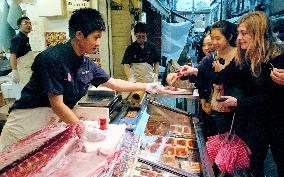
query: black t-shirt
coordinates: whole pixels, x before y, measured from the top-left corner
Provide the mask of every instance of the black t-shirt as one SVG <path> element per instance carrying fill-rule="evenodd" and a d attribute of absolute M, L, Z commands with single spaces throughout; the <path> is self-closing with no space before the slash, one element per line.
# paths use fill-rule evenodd
<path fill-rule="evenodd" d="M 30 51 L 31 51 L 31 47 L 29 43 L 29 39 L 26 35 L 21 32 L 20 32 L 11 40 L 10 53 L 12 54 L 16 54 L 16 58 L 18 58 L 25 55 Z"/>
<path fill-rule="evenodd" d="M 96 87 L 108 81 L 110 78 L 101 68 L 88 58 L 84 56 L 78 57 L 72 47 L 70 41 L 65 44 L 59 44 L 53 48 L 49 48 L 41 53 L 36 57 L 32 66 L 32 70 L 33 72 L 30 80 L 21 92 L 21 98 L 18 100 L 11 106 L 9 111 L 16 109 L 20 109 L 42 107 L 50 107 L 48 96 L 48 94 L 63 95 L 63 101 L 71 110 L 76 104 L 87 92 L 90 83 Z"/>
<path fill-rule="evenodd" d="M 160 62 L 160 55 L 159 55 L 156 47 L 153 43 L 146 41 L 145 40 L 144 47 L 143 49 L 142 49 L 137 42 L 136 40 L 134 43 L 127 47 L 122 62 L 122 64 L 142 63 L 144 63 L 146 62 L 152 66 L 154 66 L 154 63 L 159 62 Z"/>

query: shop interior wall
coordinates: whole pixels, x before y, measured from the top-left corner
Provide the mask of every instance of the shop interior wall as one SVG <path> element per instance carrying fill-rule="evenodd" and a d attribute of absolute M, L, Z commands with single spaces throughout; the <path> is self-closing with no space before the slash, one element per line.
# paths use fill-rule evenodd
<path fill-rule="evenodd" d="M 121 65 L 121 63 L 126 47 L 131 44 L 131 24 L 133 23 L 133 19 L 129 11 L 129 1 L 121 1 L 120 8 L 116 10 L 115 11 L 114 6 L 111 11 L 112 39 L 112 47 L 113 45 L 112 52 L 113 56 L 114 76 L 115 78 L 119 78 L 126 79 L 126 77 L 123 70 L 123 65 Z"/>
<path fill-rule="evenodd" d="M 111 0 L 93 0 L 93 2 L 98 2 L 97 3 L 97 6 L 96 5 L 95 3 L 93 3 L 93 7 L 94 9 L 96 6 L 101 13 L 106 24 L 106 31 L 104 32 L 103 33 L 100 43 L 100 51 L 101 65 L 104 70 L 110 75 L 113 76 L 114 71 L 113 70 L 113 63 L 112 44 L 112 33 L 111 28 L 112 30 L 111 17 Z"/>

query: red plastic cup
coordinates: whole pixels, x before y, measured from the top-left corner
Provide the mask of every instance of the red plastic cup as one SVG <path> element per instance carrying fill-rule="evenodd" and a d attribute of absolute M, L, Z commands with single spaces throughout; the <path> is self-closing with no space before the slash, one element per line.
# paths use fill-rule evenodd
<path fill-rule="evenodd" d="M 103 130 L 107 130 L 107 119 L 105 118 L 101 118 L 99 119 L 100 123 L 100 129 Z"/>

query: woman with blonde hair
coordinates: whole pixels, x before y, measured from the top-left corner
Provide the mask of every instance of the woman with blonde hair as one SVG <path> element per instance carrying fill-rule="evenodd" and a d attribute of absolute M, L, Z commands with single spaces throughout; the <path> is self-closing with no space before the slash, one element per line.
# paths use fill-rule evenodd
<path fill-rule="evenodd" d="M 264 12 L 254 12 L 248 13 L 241 17 L 239 21 L 238 32 L 239 32 L 236 62 L 240 69 L 243 76 L 243 81 L 245 84 L 245 97 L 238 99 L 231 96 L 224 96 L 225 100 L 222 104 L 227 107 L 235 107 L 239 110 L 245 112 L 247 120 L 247 142 L 252 152 L 250 166 L 251 174 L 256 177 L 260 177 L 264 176 L 264 162 L 270 145 L 274 160 L 276 164 L 278 172 L 278 176 L 284 176 L 284 159 L 283 161 L 284 153 L 283 151 L 284 147 L 284 127 L 284 113 L 280 105 L 283 105 L 282 101 L 284 100 L 284 87 L 273 81 L 274 73 L 278 71 L 278 68 L 284 68 L 284 57 L 278 44 L 272 34 L 268 19 Z"/>

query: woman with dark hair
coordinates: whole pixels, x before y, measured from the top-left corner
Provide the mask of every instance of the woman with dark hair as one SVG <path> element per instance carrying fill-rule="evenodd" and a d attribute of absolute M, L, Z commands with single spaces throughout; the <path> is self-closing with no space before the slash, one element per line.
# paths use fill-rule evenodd
<path fill-rule="evenodd" d="M 223 133 L 229 130 L 232 117 L 232 114 L 229 109 L 225 109 L 221 105 L 217 100 L 220 96 L 229 93 L 234 92 L 238 92 L 236 88 L 239 84 L 237 84 L 233 81 L 229 80 L 220 80 L 214 81 L 211 76 L 216 72 L 220 72 L 222 70 L 231 63 L 235 56 L 236 50 L 235 45 L 236 47 L 235 41 L 237 37 L 236 29 L 237 29 L 236 25 L 227 21 L 221 21 L 214 23 L 210 31 L 210 34 L 212 42 L 216 51 L 209 55 L 203 58 L 201 62 L 197 65 L 196 69 L 199 73 L 195 75 L 198 82 L 210 82 L 213 86 L 213 90 L 211 102 L 212 110 L 212 114 L 214 118 L 216 132 L 212 132 L 212 134 Z M 177 73 L 170 73 L 167 78 L 168 84 L 169 82 L 170 86 L 177 77 Z M 185 77 L 181 79 L 186 79 Z"/>
<path fill-rule="evenodd" d="M 210 125 L 210 129 L 214 127 L 210 135 L 214 135 L 224 133 L 229 131 L 233 115 L 232 111 L 221 104 L 218 100 L 221 96 L 226 95 L 233 95 L 237 97 L 242 96 L 241 81 L 238 75 L 233 76 L 236 79 L 227 78 L 226 76 L 222 77 L 215 77 L 217 73 L 223 70 L 228 67 L 233 72 L 237 68 L 234 61 L 236 53 L 236 49 L 237 27 L 236 25 L 227 21 L 218 21 L 211 27 L 210 34 L 212 42 L 216 51 L 209 55 L 205 56 L 196 68 L 185 66 L 184 65 L 180 73 L 185 76 L 189 74 L 195 75 L 198 82 L 210 82 L 213 88 L 213 91 L 211 97 L 211 104 L 212 110 L 210 120 L 214 124 Z M 170 84 L 177 78 L 175 74 L 170 74 L 167 78 L 168 83 Z M 195 72 L 187 73 L 188 70 Z M 186 79 L 183 76 L 182 79 Z M 215 174 L 218 174 L 217 170 Z"/>
<path fill-rule="evenodd" d="M 198 89 L 201 106 L 200 113 L 199 112 L 200 117 L 203 127 L 203 132 L 205 137 L 212 135 L 215 131 L 212 125 L 210 114 L 212 109 L 210 102 L 211 99 L 210 94 L 211 96 L 211 91 L 212 83 L 211 83 L 207 81 L 198 79 L 200 80 L 196 81 L 195 80 L 195 85 Z M 197 62 L 199 63 L 205 56 L 210 55 L 210 53 L 214 51 L 214 46 L 211 39 L 210 32 L 210 28 L 207 28 L 204 33 L 202 38 L 200 42 L 200 46 L 201 46 L 200 50 L 198 54 Z"/>
<path fill-rule="evenodd" d="M 201 46 L 198 53 L 197 62 L 198 63 L 207 55 L 211 52 L 214 51 L 214 47 L 211 39 L 210 32 L 211 28 L 210 27 L 206 27 L 206 28 L 201 39 L 199 43 L 199 46 Z"/>

